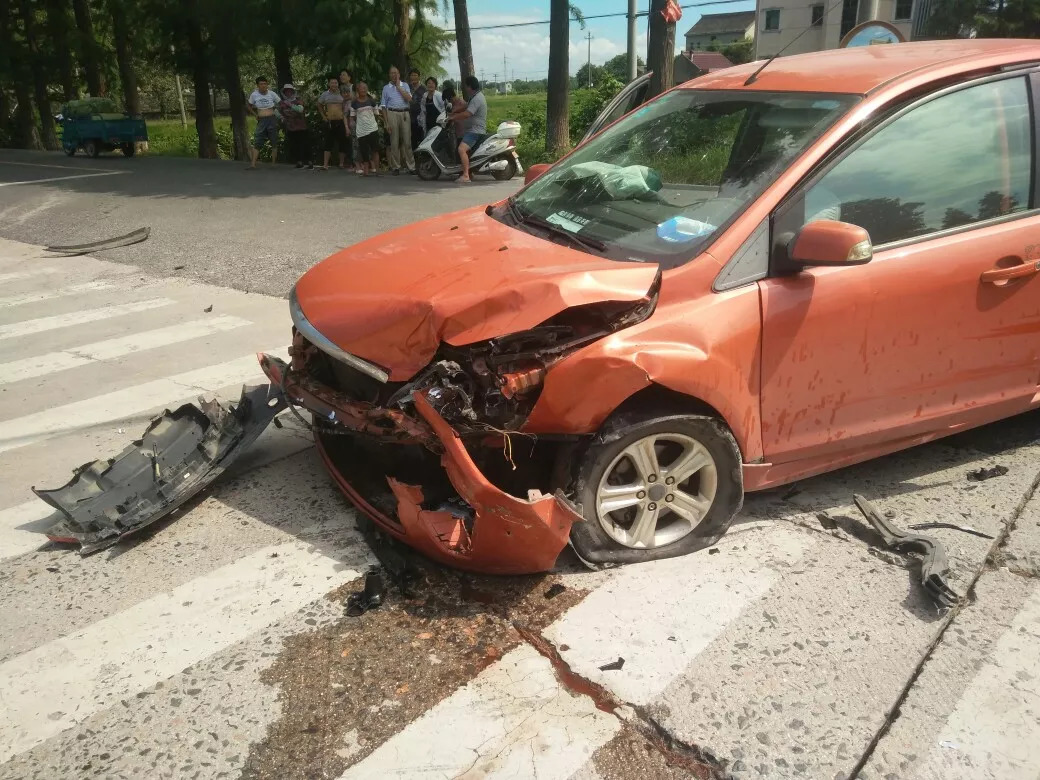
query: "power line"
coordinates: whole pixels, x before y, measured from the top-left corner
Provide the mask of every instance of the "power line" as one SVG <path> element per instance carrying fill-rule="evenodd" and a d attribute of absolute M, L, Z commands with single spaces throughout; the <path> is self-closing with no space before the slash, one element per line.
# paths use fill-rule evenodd
<path fill-rule="evenodd" d="M 550 20 L 535 21 L 470 27 L 470 31 L 512 28 L 545 25 L 550 24 Z M 681 5 L 680 8 L 685 9 L 741 3 L 747 4 L 750 0 L 713 0 L 709 2 L 704 2 Z M 628 17 L 628 12 L 620 12 L 607 14 L 585 15 L 583 19 L 588 20 L 609 18 Z M 649 17 L 649 11 L 636 12 L 635 17 Z M 578 21 L 577 17 L 571 17 L 570 21 Z M 444 30 L 448 32 L 455 32 L 454 28 Z"/>

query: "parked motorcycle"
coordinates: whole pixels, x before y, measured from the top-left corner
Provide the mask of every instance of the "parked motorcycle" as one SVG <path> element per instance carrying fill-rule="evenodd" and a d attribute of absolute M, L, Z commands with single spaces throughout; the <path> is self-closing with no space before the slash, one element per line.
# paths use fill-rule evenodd
<path fill-rule="evenodd" d="M 490 173 L 496 180 L 508 180 L 524 172 L 515 148 L 515 139 L 520 135 L 521 127 L 519 123 L 506 121 L 500 124 L 495 133 L 485 138 L 470 154 L 470 174 Z M 442 112 L 437 121 L 437 125 L 432 128 L 417 148 L 415 155 L 418 176 L 425 181 L 437 180 L 441 175 L 461 175 L 462 168 L 457 151 L 458 139 L 449 125 L 446 112 Z"/>

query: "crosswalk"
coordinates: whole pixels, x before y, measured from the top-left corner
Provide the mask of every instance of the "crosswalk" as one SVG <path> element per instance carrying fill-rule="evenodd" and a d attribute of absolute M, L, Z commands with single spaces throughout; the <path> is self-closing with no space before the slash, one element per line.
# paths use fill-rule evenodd
<path fill-rule="evenodd" d="M 206 394 L 235 400 L 243 383 L 262 381 L 254 352 L 283 350 L 290 328 L 285 301 L 176 279 L 156 279 L 127 266 L 89 258 L 48 259 L 38 248 L 0 240 L 0 778 L 108 777 L 581 778 L 665 775 L 694 754 L 736 777 L 842 777 L 863 762 L 863 777 L 1032 777 L 1040 770 L 1035 678 L 1040 581 L 1007 572 L 983 573 L 972 603 L 950 624 L 915 587 L 901 562 L 817 521 L 818 512 L 855 517 L 850 495 L 857 491 L 918 522 L 949 519 L 952 506 L 979 530 L 997 535 L 1013 517 L 1040 516 L 1027 501 L 1038 474 L 1040 420 L 1035 415 L 967 439 L 934 445 L 802 484 L 796 492 L 751 497 L 740 520 L 712 552 L 603 572 L 587 572 L 565 556 L 555 580 L 583 596 L 544 624 L 538 635 L 555 657 L 519 632 L 529 607 L 473 607 L 473 647 L 505 635 L 506 652 L 483 665 L 449 655 L 436 622 L 440 595 L 420 592 L 412 606 L 391 595 L 381 624 L 343 617 L 342 595 L 376 559 L 355 528 L 353 514 L 326 478 L 305 431 L 288 416 L 282 429 L 272 427 L 208 495 L 132 542 L 86 558 L 48 542 L 39 533 L 53 518 L 29 488 L 60 486 L 78 464 L 118 452 L 157 411 Z M 421 664 L 452 667 L 453 686 L 435 689 L 433 677 L 393 686 L 387 699 L 365 674 L 338 682 L 336 665 L 352 660 L 346 641 L 378 624 L 389 633 L 376 644 L 401 670 Z M 964 591 L 984 564 L 990 540 L 938 529 L 953 564 L 952 583 Z M 315 635 L 327 636 L 305 693 L 270 671 L 282 656 Z M 284 757 L 277 772 L 263 770 L 271 750 L 301 751 L 312 736 L 323 744 L 320 762 Z M 996 458 L 1010 470 L 1000 479 L 968 484 L 963 474 Z M 887 719 L 940 632 L 944 636 L 891 727 Z M 336 709 L 335 687 L 360 690 L 361 710 Z M 319 726 L 292 722 L 293 712 L 329 709 Z M 533 603 L 552 608 L 535 578 Z M 623 748 L 632 735 L 645 746 L 638 754 Z M 404 706 L 426 692 L 423 707 Z"/>

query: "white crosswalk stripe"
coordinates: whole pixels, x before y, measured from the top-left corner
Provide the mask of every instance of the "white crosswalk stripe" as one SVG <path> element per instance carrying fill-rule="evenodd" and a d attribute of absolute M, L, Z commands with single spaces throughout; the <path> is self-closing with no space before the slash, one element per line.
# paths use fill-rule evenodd
<path fill-rule="evenodd" d="M 68 287 L 9 296 L 0 297 L 0 308 L 24 305 L 30 303 L 36 303 L 56 298 L 70 296 L 89 292 L 112 289 L 115 285 L 111 280 L 98 280 Z"/>
<path fill-rule="evenodd" d="M 93 361 L 111 360 L 138 352 L 193 340 L 212 334 L 247 326 L 249 322 L 243 318 L 230 316 L 218 316 L 211 319 L 194 321 L 83 345 L 75 348 L 22 359 L 0 365 L 0 384 L 7 384 L 87 365 Z"/>
<path fill-rule="evenodd" d="M 38 531 L 26 530 L 20 527 L 49 518 L 55 512 L 50 506 L 37 499 L 30 501 L 0 511 L 0 560 L 17 556 L 40 547 L 46 540 Z"/>
<path fill-rule="evenodd" d="M 143 280 L 129 268 L 88 258 L 62 265 L 31 248 L 0 240 L 0 280 L 13 282 L 0 301 L 0 636 L 0 779 L 81 776 L 86 769 L 105 777 L 236 776 L 249 753 L 272 732 L 293 697 L 264 673 L 291 642 L 340 619 L 342 607 L 326 594 L 358 578 L 373 556 L 354 531 L 352 515 L 323 474 L 304 430 L 271 428 L 250 452 L 258 461 L 143 538 L 88 558 L 47 542 L 40 531 L 54 513 L 28 491 L 30 485 L 57 487 L 80 463 L 119 452 L 157 411 L 203 394 L 237 398 L 239 384 L 262 380 L 254 352 L 283 352 L 290 333 L 285 301 L 176 280 Z M 457 658 L 438 657 L 437 664 L 464 664 L 461 681 L 377 736 L 340 734 L 326 743 L 331 777 L 592 778 L 659 774 L 659 765 L 617 747 L 636 724 L 712 753 L 733 777 L 846 777 L 874 736 L 942 624 L 902 567 L 870 554 L 866 545 L 848 535 L 823 533 L 816 512 L 850 515 L 849 497 L 865 484 L 889 507 L 920 522 L 944 519 L 949 506 L 963 502 L 964 450 L 941 444 L 805 483 L 800 498 L 751 497 L 741 520 L 712 552 L 596 573 L 564 570 L 561 580 L 588 593 L 538 632 L 559 653 L 556 665 L 514 633 L 511 649 L 478 673 Z M 948 682 L 931 670 L 950 695 L 905 767 L 903 741 L 866 768 L 863 777 L 948 775 L 978 778 L 988 765 L 1017 778 L 1040 773 L 1035 716 L 1038 598 L 1030 580 L 1012 619 L 984 628 L 992 643 Z M 1036 478 L 1040 442 L 1002 453 L 1008 476 L 972 486 L 972 503 L 992 508 L 971 524 L 996 535 Z M 949 547 L 955 586 L 963 588 L 985 560 L 990 541 L 936 530 Z M 386 642 L 402 665 L 439 637 L 425 626 L 421 639 Z M 374 721 L 401 707 L 400 701 L 365 701 Z M 330 665 L 343 658 L 330 643 L 313 663 Z M 611 712 L 589 692 L 595 688 L 622 705 Z M 314 711 L 335 710 L 318 685 Z M 369 615 L 343 628 L 343 635 L 367 630 Z M 978 724 L 980 711 L 992 722 L 1015 721 L 1011 730 Z M 404 607 L 394 617 L 406 622 L 424 609 Z M 312 723 L 292 723 L 293 733 L 305 734 Z M 600 669 L 620 656 L 622 668 Z"/>
<path fill-rule="evenodd" d="M 23 337 L 58 329 L 71 327 L 146 311 L 173 304 L 173 300 L 166 298 L 153 298 L 146 300 L 82 310 L 66 314 L 44 317 L 0 326 L 0 340 Z"/>
<path fill-rule="evenodd" d="M 250 354 L 228 362 L 186 372 L 85 400 L 75 402 L 34 414 L 0 423 L 0 453 L 28 445 L 67 430 L 71 427 L 88 428 L 196 396 L 201 392 L 212 391 L 218 388 L 252 382 L 261 383 L 264 378 L 254 354 Z M 267 349 L 273 353 L 285 353 L 284 349 Z"/>
<path fill-rule="evenodd" d="M 168 677 L 298 609 L 313 599 L 315 591 L 330 590 L 356 577 L 358 573 L 344 568 L 338 561 L 311 550 L 307 545 L 297 543 L 265 548 L 160 596 L 141 602 L 131 608 L 0 665 L 0 763 L 134 693 Z"/>

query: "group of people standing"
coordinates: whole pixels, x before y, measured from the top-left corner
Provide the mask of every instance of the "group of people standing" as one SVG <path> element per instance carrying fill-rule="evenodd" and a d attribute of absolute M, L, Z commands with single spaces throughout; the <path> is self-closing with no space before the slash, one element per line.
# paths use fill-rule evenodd
<path fill-rule="evenodd" d="M 349 70 L 327 79 L 327 88 L 316 100 L 324 135 L 323 165 L 315 166 L 311 158 L 306 108 L 293 84 L 283 85 L 281 96 L 269 88 L 267 78 L 259 77 L 248 101 L 249 111 L 258 118 L 252 144 L 250 169 L 255 169 L 263 144 L 271 142 L 273 163 L 277 162 L 279 123 L 284 125 L 288 155 L 297 167 L 327 171 L 335 158 L 340 169 L 352 168 L 360 175 L 378 175 L 380 168 L 380 120 L 386 130 L 388 162 L 391 174 L 415 173 L 414 151 L 445 109 L 461 140 L 458 149 L 464 172 L 461 181 L 469 181 L 468 152 L 479 144 L 486 135 L 487 105 L 477 79 L 471 75 L 464 80 L 468 101 L 458 97 L 449 81 L 439 93 L 437 80 L 432 76 L 420 83 L 420 72 L 412 68 L 407 82 L 402 81 L 399 69 L 391 66 L 388 80 L 377 102 L 364 81 L 354 82 Z"/>

